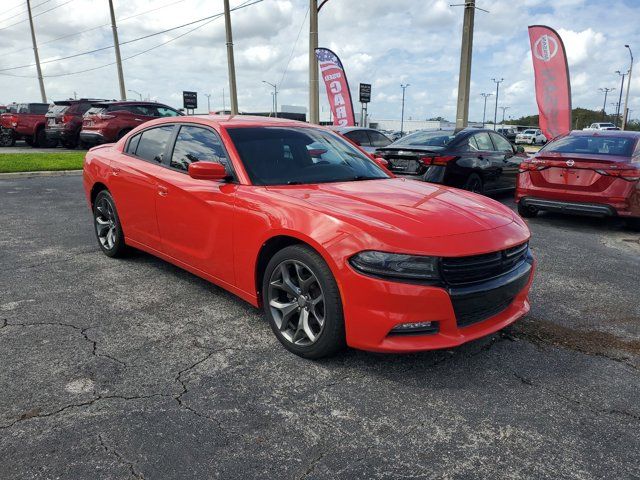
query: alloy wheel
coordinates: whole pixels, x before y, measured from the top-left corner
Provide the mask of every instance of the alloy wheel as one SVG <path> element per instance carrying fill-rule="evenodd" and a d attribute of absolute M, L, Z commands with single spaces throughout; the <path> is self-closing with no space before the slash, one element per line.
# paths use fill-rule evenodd
<path fill-rule="evenodd" d="M 111 250 L 114 246 L 116 242 L 117 229 L 115 213 L 110 201 L 105 197 L 101 197 L 96 205 L 95 218 L 95 225 L 98 238 L 100 243 L 104 249 Z"/>
<path fill-rule="evenodd" d="M 319 338 L 323 331 L 325 323 L 325 298 L 322 288 L 316 275 L 309 266 L 297 260 L 284 260 L 274 270 L 269 281 L 268 295 L 267 299 L 272 316 L 280 333 L 288 342 L 300 346 L 308 346 L 314 344 Z"/>

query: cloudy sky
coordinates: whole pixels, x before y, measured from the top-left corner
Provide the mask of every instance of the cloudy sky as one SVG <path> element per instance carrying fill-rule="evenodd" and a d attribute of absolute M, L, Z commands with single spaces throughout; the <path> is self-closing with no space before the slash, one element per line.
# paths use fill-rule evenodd
<path fill-rule="evenodd" d="M 510 107 L 506 116 L 516 117 L 537 112 L 527 31 L 528 24 L 547 24 L 560 32 L 567 50 L 573 94 L 573 106 L 602 109 L 603 95 L 598 88 L 615 88 L 607 101 L 607 109 L 614 112 L 621 81 L 615 70 L 627 71 L 630 57 L 623 44 L 630 44 L 640 61 L 640 32 L 636 21 L 640 16 L 640 0 L 477 0 L 477 5 L 490 11 L 476 11 L 470 111 L 470 120 L 482 120 L 482 92 L 495 92 L 494 77 L 503 78 L 499 105 Z M 373 83 L 373 96 L 369 111 L 373 120 L 400 118 L 401 83 L 409 83 L 405 116 L 417 119 L 440 116 L 453 120 L 455 115 L 463 7 L 449 7 L 464 0 L 329 0 L 319 15 L 319 44 L 335 51 L 343 61 L 353 90 L 360 82 Z M 307 106 L 308 1 L 304 0 L 265 0 L 232 13 L 240 110 L 267 111 L 271 108 L 271 90 L 261 80 L 279 84 L 279 104 Z M 107 0 L 31 0 L 45 79 L 47 97 L 52 101 L 72 96 L 118 98 L 116 67 L 110 63 L 114 62 L 114 49 L 110 48 L 64 60 L 46 62 L 112 45 Z M 182 89 L 199 91 L 199 104 L 206 108 L 205 92 L 211 94 L 211 108 L 220 110 L 228 83 L 223 18 L 219 18 L 180 38 L 173 40 L 201 23 L 121 46 L 124 59 L 166 42 L 170 43 L 124 61 L 126 88 L 180 108 Z M 3 0 L 0 15 L 0 102 L 40 100 L 35 67 L 13 68 L 34 63 L 24 0 Z M 222 12 L 223 0 L 114 0 L 121 43 Z M 640 65 L 638 61 L 630 97 L 631 118 L 640 117 Z M 328 105 L 321 85 L 322 117 L 328 116 Z M 232 8 L 245 0 L 231 0 Z"/>

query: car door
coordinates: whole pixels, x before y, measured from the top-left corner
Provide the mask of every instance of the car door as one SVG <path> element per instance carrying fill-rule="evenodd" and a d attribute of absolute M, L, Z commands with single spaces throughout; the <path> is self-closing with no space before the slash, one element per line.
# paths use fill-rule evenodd
<path fill-rule="evenodd" d="M 234 176 L 227 152 L 217 132 L 206 126 L 195 124 L 180 124 L 163 169 L 159 177 L 159 195 L 157 201 L 157 216 L 160 234 L 162 238 L 162 251 L 177 260 L 230 284 L 234 284 L 232 238 L 232 227 L 235 196 L 237 185 L 234 181 L 221 181 L 194 179 L 188 175 L 188 164 L 195 162 L 219 162 L 226 166 L 232 180 Z"/>
<path fill-rule="evenodd" d="M 488 132 L 484 131 L 472 135 L 473 139 L 477 145 L 478 150 L 476 156 L 478 160 L 477 165 L 481 169 L 484 186 L 485 191 L 495 190 L 500 188 L 499 184 L 503 166 L 500 154 L 497 152 Z"/>
<path fill-rule="evenodd" d="M 167 146 L 174 130 L 174 125 L 164 125 L 147 129 L 133 136 L 126 142 L 124 151 L 113 159 L 110 164 L 109 188 L 114 198 L 126 238 L 160 251 L 161 242 L 156 214 L 156 202 L 158 195 L 158 183 L 160 175 L 166 169 L 162 164 Z"/>
<path fill-rule="evenodd" d="M 502 170 L 498 182 L 497 188 L 504 189 L 511 189 L 515 188 L 515 183 L 522 157 L 517 156 L 515 151 L 510 142 L 499 134 L 490 133 L 491 138 L 502 162 Z"/>

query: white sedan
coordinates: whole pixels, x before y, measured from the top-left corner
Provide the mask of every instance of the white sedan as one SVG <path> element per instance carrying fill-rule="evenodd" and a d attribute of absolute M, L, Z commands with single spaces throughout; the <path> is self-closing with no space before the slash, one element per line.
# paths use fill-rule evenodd
<path fill-rule="evenodd" d="M 515 140 L 515 144 L 524 143 L 533 145 L 536 144 L 543 144 L 547 142 L 547 139 L 540 129 L 527 129 L 522 132 L 517 134 Z"/>

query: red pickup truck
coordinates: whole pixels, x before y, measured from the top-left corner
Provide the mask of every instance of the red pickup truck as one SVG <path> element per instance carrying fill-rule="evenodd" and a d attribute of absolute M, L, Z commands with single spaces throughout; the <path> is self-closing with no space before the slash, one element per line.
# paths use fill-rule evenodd
<path fill-rule="evenodd" d="M 19 139 L 23 139 L 30 145 L 40 147 L 56 147 L 57 141 L 48 140 L 45 133 L 46 120 L 45 116 L 50 106 L 45 103 L 24 103 L 10 106 L 7 113 L 0 114 L 0 127 L 2 127 L 4 135 L 9 135 L 12 143 Z"/>

